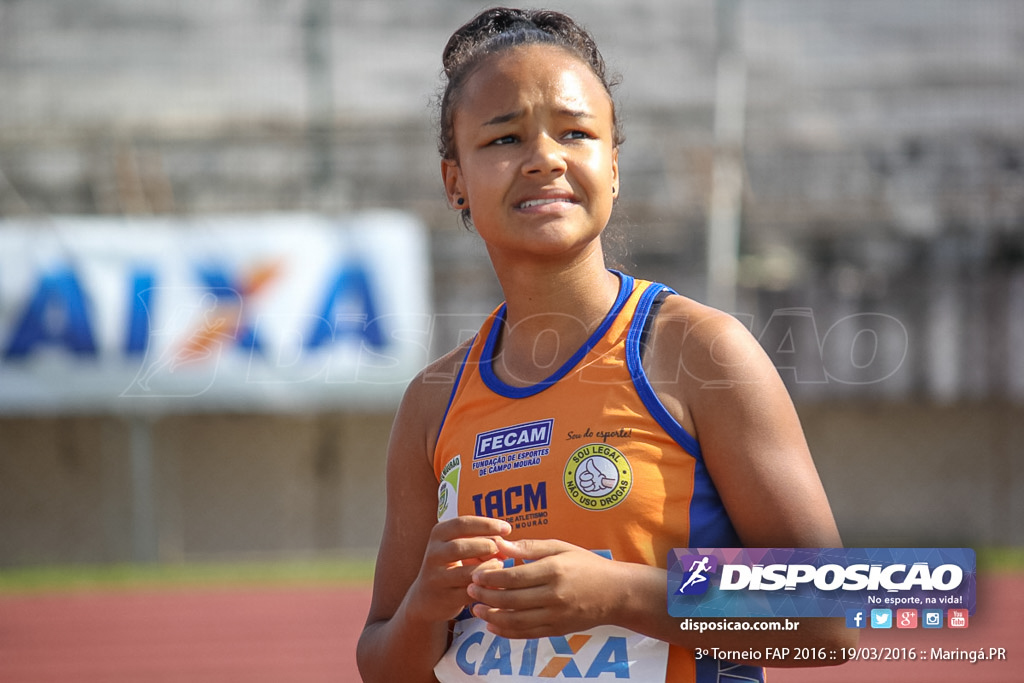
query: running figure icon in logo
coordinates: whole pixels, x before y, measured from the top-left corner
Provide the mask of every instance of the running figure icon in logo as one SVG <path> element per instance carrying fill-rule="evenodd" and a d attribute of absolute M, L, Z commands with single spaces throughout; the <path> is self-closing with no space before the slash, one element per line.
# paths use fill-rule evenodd
<path fill-rule="evenodd" d="M 709 583 L 708 574 L 715 572 L 717 568 L 717 558 L 711 555 L 694 555 L 684 558 L 684 564 L 689 562 L 688 574 L 677 592 L 681 595 L 700 595 L 706 593 Z"/>

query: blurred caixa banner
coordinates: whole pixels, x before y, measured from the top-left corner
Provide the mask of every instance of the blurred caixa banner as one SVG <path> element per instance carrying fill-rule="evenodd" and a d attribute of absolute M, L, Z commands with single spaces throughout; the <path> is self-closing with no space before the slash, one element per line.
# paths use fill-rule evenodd
<path fill-rule="evenodd" d="M 426 231 L 414 218 L 400 212 L 369 212 L 338 218 L 309 214 L 270 214 L 174 218 L 64 217 L 0 221 L 0 413 L 77 412 L 170 412 L 225 409 L 280 410 L 394 404 L 409 380 L 427 361 L 430 329 L 429 255 Z"/>

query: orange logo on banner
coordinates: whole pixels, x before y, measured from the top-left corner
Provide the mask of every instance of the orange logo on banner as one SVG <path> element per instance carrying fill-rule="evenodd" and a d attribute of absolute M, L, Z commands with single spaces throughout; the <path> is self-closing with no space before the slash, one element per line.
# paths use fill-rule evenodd
<path fill-rule="evenodd" d="M 217 346 L 225 341 L 236 340 L 241 322 L 241 308 L 245 301 L 257 295 L 279 276 L 282 264 L 276 263 L 257 265 L 251 272 L 243 276 L 240 288 L 238 302 L 223 303 L 211 294 L 212 304 L 205 313 L 203 323 L 196 331 L 189 335 L 172 360 L 172 369 L 210 357 Z"/>

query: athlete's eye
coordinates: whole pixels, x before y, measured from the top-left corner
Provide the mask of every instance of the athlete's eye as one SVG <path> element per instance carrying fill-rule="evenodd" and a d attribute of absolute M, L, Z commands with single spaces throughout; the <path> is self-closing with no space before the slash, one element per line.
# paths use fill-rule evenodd
<path fill-rule="evenodd" d="M 579 130 L 571 130 L 564 136 L 568 139 L 578 140 L 579 139 L 590 139 L 594 137 L 585 131 Z"/>
<path fill-rule="evenodd" d="M 498 146 L 503 145 L 511 144 L 517 141 L 515 135 L 505 135 L 494 140 L 489 144 Z"/>

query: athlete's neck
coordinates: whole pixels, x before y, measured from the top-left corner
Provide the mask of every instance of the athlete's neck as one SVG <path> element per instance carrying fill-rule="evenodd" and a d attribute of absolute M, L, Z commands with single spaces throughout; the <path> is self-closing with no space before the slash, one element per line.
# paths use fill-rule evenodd
<path fill-rule="evenodd" d="M 531 383 L 545 379 L 583 345 L 609 312 L 619 292 L 620 279 L 605 268 L 602 260 L 575 263 L 571 267 L 547 268 L 543 263 L 499 271 L 499 279 L 506 297 L 507 311 L 497 350 L 502 360 L 495 366 L 499 376 L 511 383 Z"/>

